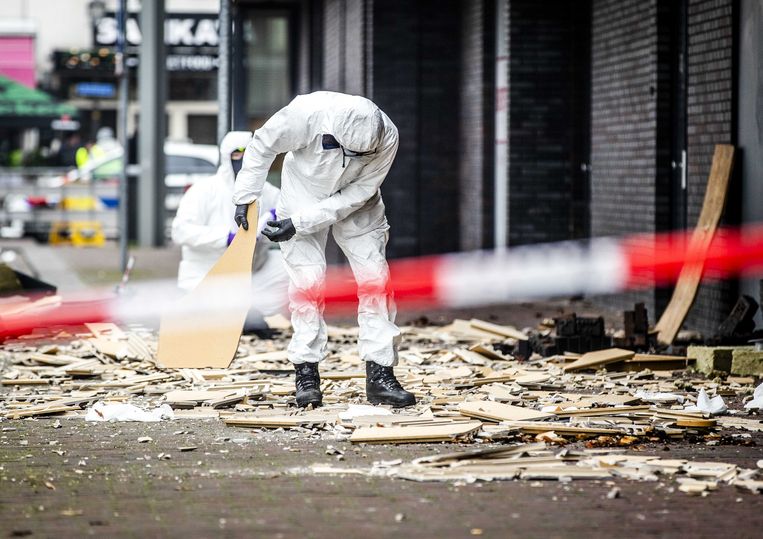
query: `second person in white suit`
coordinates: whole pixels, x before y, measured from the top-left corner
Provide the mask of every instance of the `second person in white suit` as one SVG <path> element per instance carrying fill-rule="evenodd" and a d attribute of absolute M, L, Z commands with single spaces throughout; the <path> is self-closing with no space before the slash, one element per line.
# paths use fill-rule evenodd
<path fill-rule="evenodd" d="M 182 247 L 182 256 L 178 273 L 178 287 L 186 291 L 195 288 L 226 250 L 238 228 L 233 218 L 231 201 L 238 172 L 241 167 L 244 150 L 253 137 L 251 132 L 235 131 L 227 133 L 220 144 L 220 163 L 216 174 L 198 181 L 191 186 L 182 198 L 172 226 L 172 241 Z M 268 238 L 260 234 L 257 240 L 252 270 L 252 311 L 249 321 L 286 311 L 288 278 L 281 253 Z M 264 228 L 266 221 L 273 218 L 280 190 L 269 183 L 264 183 L 259 208 L 260 229 Z"/>

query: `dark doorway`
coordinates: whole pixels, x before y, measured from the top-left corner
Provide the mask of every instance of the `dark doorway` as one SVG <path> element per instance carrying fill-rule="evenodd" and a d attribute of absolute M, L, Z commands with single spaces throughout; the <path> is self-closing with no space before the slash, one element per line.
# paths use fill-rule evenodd
<path fill-rule="evenodd" d="M 658 90 L 657 169 L 658 201 L 656 230 L 678 230 L 687 228 L 687 151 L 686 93 L 687 89 L 687 26 L 686 22 L 687 8 L 687 0 L 668 0 L 658 3 Z"/>
<path fill-rule="evenodd" d="M 687 162 L 686 102 L 687 80 L 686 58 L 687 44 L 687 0 L 675 0 L 670 2 L 671 10 L 671 54 L 672 122 L 673 128 L 671 150 L 672 189 L 671 228 L 676 229 L 685 229 L 687 225 L 687 198 L 686 194 Z"/>

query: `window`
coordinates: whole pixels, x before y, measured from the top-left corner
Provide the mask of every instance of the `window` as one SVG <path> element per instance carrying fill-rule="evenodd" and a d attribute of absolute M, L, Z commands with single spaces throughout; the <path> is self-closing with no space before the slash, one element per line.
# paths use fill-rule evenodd
<path fill-rule="evenodd" d="M 187 116 L 188 128 L 188 137 L 196 144 L 209 144 L 216 145 L 217 129 L 217 117 L 212 115 L 197 115 L 191 114 Z"/>
<path fill-rule="evenodd" d="M 244 39 L 247 48 L 248 72 L 248 86 L 247 107 L 250 116 L 267 118 L 289 102 L 291 98 L 291 86 L 289 36 L 289 19 L 287 13 L 273 13 L 254 11 L 252 15 L 244 21 Z"/>

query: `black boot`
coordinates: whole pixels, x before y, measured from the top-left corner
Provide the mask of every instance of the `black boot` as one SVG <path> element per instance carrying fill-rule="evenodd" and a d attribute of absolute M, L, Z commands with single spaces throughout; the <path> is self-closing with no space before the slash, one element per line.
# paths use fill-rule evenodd
<path fill-rule="evenodd" d="M 374 404 L 382 404 L 391 405 L 396 408 L 410 406 L 416 404 L 416 399 L 413 394 L 403 389 L 394 374 L 393 367 L 382 366 L 372 361 L 366 361 L 366 391 L 368 401 Z"/>
<path fill-rule="evenodd" d="M 322 405 L 322 394 L 320 388 L 320 378 L 317 363 L 312 363 L 307 362 L 294 365 L 296 374 L 295 378 L 296 392 L 296 402 L 299 407 L 305 407 L 311 404 L 314 408 Z"/>

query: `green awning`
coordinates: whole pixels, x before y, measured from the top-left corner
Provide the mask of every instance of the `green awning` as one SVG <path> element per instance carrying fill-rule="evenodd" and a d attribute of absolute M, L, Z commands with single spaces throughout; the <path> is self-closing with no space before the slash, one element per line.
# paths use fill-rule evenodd
<path fill-rule="evenodd" d="M 77 117 L 77 109 L 73 106 L 56 102 L 51 96 L 39 90 L 29 88 L 4 76 L 0 75 L 0 127 L 50 127 L 51 121 L 66 116 Z"/>

